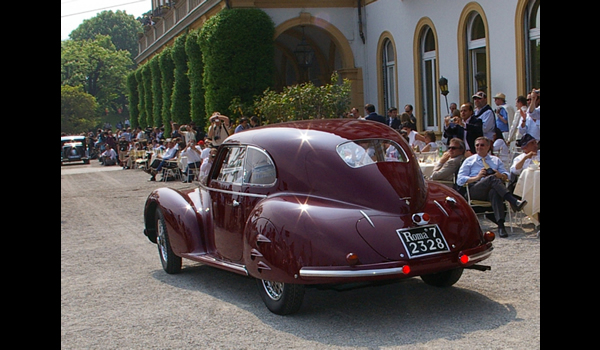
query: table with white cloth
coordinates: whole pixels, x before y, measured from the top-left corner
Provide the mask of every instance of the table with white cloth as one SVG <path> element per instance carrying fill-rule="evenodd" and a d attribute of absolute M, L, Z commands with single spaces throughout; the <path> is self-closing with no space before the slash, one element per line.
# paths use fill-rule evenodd
<path fill-rule="evenodd" d="M 523 211 L 526 215 L 532 219 L 537 226 L 539 223 L 539 219 L 538 215 L 540 212 L 540 169 L 536 166 L 524 168 L 518 179 L 513 194 L 520 196 L 523 200 L 527 200 L 527 204 L 524 206 Z"/>
<path fill-rule="evenodd" d="M 432 175 L 434 168 L 437 163 L 431 162 L 419 162 L 419 166 L 423 174 L 426 178 L 430 178 L 431 174 Z"/>

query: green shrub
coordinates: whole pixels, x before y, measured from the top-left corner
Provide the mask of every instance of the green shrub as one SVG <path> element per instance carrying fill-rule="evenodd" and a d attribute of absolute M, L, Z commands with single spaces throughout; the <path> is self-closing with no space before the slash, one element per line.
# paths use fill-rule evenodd
<path fill-rule="evenodd" d="M 171 116 L 172 95 L 174 80 L 174 64 L 172 54 L 172 47 L 166 47 L 158 56 L 159 64 L 162 80 L 161 79 L 162 95 L 162 122 L 160 123 L 164 125 L 166 135 L 170 135 L 172 131 L 169 121 L 172 119 Z M 159 127 L 160 125 L 154 125 Z"/>
<path fill-rule="evenodd" d="M 205 92 L 203 84 L 202 77 L 204 70 L 204 65 L 198 39 L 199 35 L 199 31 L 196 30 L 189 33 L 185 44 L 185 49 L 188 60 L 188 76 L 190 84 L 190 107 L 191 119 L 200 129 L 204 129 L 206 125 L 205 98 Z"/>
<path fill-rule="evenodd" d="M 205 91 L 205 110 L 208 118 L 215 110 L 230 116 L 237 115 L 230 108 L 234 99 L 245 105 L 251 105 L 257 95 L 261 95 L 265 89 L 273 86 L 275 68 L 274 57 L 274 40 L 275 26 L 270 17 L 263 10 L 253 8 L 251 9 L 236 9 L 224 10 L 207 20 L 200 31 L 199 41 L 204 67 L 203 83 Z"/>
<path fill-rule="evenodd" d="M 188 73 L 188 59 L 185 50 L 185 44 L 187 33 L 176 38 L 173 45 L 172 55 L 175 68 L 174 73 L 174 82 L 172 95 L 171 114 L 172 120 L 180 125 L 190 121 L 190 84 L 187 73 Z"/>
<path fill-rule="evenodd" d="M 333 72 L 331 79 L 331 84 L 329 84 L 317 87 L 311 82 L 285 87 L 280 94 L 270 89 L 266 90 L 261 97 L 256 100 L 255 107 L 262 119 L 263 123 L 274 123 L 295 120 L 330 118 L 339 118 L 349 108 L 351 101 L 350 93 L 351 89 L 351 81 L 345 78 L 342 84 L 337 83 L 339 78 L 337 72 Z"/>

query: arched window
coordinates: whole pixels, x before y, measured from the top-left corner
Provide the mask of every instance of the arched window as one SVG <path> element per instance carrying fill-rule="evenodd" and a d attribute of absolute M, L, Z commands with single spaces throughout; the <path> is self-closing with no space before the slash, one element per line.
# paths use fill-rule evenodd
<path fill-rule="evenodd" d="M 381 114 L 385 115 L 390 107 L 397 107 L 396 102 L 396 84 L 395 80 L 396 72 L 395 73 L 396 66 L 394 45 L 391 40 L 385 39 L 382 52 L 382 68 L 383 98 L 384 108 Z"/>
<path fill-rule="evenodd" d="M 527 30 L 526 35 L 528 36 L 527 41 L 529 44 L 527 48 L 528 50 L 526 57 L 527 61 L 527 92 L 534 88 L 540 88 L 540 11 L 540 0 L 532 0 L 528 8 L 528 14 L 526 18 L 526 26 Z"/>
<path fill-rule="evenodd" d="M 467 48 L 468 52 L 467 56 L 468 74 L 468 95 L 469 97 L 479 90 L 487 91 L 488 81 L 487 72 L 487 59 L 486 36 L 486 32 L 484 23 L 480 14 L 476 12 L 472 12 L 469 18 L 467 29 Z"/>
<path fill-rule="evenodd" d="M 426 26 L 422 31 L 420 48 L 421 67 L 422 107 L 423 124 L 424 130 L 430 130 L 439 131 L 438 125 L 437 104 L 437 82 L 436 61 L 437 57 L 434 33 L 430 27 Z"/>

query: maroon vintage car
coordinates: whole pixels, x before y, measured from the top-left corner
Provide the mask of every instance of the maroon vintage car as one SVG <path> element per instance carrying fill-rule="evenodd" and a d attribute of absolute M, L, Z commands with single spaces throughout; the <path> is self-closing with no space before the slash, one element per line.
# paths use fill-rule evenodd
<path fill-rule="evenodd" d="M 306 286 L 336 286 L 420 276 L 428 284 L 442 287 L 456 284 L 466 267 L 485 271 L 489 267 L 476 264 L 492 255 L 494 232 L 482 232 L 475 214 L 463 197 L 445 185 L 425 181 L 414 154 L 399 133 L 383 124 L 371 121 L 339 119 L 290 122 L 255 128 L 229 136 L 219 148 L 206 182 L 202 181 L 197 188 L 183 191 L 166 188 L 157 189 L 149 195 L 144 208 L 145 235 L 157 245 L 163 268 L 168 273 L 179 273 L 184 258 L 256 278 L 259 292 L 268 309 L 277 314 L 289 314 L 299 310 Z"/>

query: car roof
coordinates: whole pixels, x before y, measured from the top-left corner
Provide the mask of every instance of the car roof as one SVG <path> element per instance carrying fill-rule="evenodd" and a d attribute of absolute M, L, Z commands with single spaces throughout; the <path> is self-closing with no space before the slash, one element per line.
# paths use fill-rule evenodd
<path fill-rule="evenodd" d="M 85 138 L 85 136 L 77 135 L 73 135 L 71 136 L 61 136 L 61 141 L 81 140 L 84 140 Z"/>
<path fill-rule="evenodd" d="M 309 120 L 280 123 L 254 128 L 231 135 L 226 142 L 233 143 L 251 144 L 269 150 L 274 147 L 278 148 L 283 144 L 293 147 L 308 144 L 314 147 L 333 144 L 337 145 L 342 142 L 352 140 L 376 138 L 390 139 L 400 143 L 401 135 L 393 129 L 379 122 L 351 119 L 321 119 L 317 120 Z"/>
<path fill-rule="evenodd" d="M 382 200 L 382 204 L 401 197 L 410 196 L 409 187 L 419 188 L 419 181 L 415 180 L 420 172 L 418 165 L 408 145 L 397 131 L 382 123 L 373 121 L 341 119 L 324 119 L 281 123 L 255 128 L 230 135 L 223 144 L 237 144 L 252 145 L 266 150 L 271 156 L 276 164 L 278 175 L 278 191 L 288 191 L 319 196 L 366 205 L 372 205 L 371 196 L 376 193 L 382 196 L 390 196 L 389 200 Z M 390 163 L 386 162 L 353 169 L 338 155 L 336 148 L 341 143 L 353 140 L 374 139 L 388 139 L 396 142 L 402 147 L 409 158 L 409 163 Z"/>

